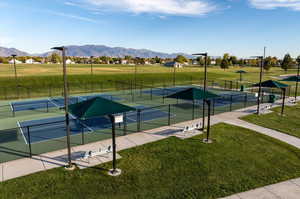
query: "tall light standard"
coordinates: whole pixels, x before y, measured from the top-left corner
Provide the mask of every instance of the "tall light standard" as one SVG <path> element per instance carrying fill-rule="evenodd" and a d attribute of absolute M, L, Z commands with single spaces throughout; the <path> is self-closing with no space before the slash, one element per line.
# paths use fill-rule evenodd
<path fill-rule="evenodd" d="M 68 156 L 68 166 L 65 168 L 69 169 L 73 169 L 74 167 L 74 165 L 72 165 L 71 157 L 71 153 L 70 136 L 70 129 L 69 118 L 68 105 L 69 107 L 68 98 L 68 89 L 66 63 L 66 49 L 63 45 L 62 47 L 55 47 L 51 49 L 56 50 L 58 50 L 62 52 L 63 66 L 63 72 L 64 90 L 64 107 L 65 113 L 66 131 L 67 142 Z"/>
<path fill-rule="evenodd" d="M 93 60 L 94 56 L 90 56 L 90 65 L 91 69 L 90 67 L 91 71 L 91 75 L 93 75 Z"/>
<path fill-rule="evenodd" d="M 10 55 L 13 57 L 13 63 L 14 69 L 15 79 L 16 85 L 17 83 L 17 76 L 16 63 L 16 56 L 18 55 L 15 54 Z"/>
<path fill-rule="evenodd" d="M 205 126 L 205 106 L 206 98 L 207 82 L 207 58 L 208 54 L 207 52 L 205 53 L 197 53 L 192 55 L 199 56 L 203 56 L 205 57 L 204 74 L 204 83 L 203 94 L 204 98 L 203 101 L 203 105 L 202 109 L 203 113 L 202 118 L 203 116 L 202 126 L 202 130 L 204 130 Z"/>
<path fill-rule="evenodd" d="M 261 86 L 263 75 L 263 70 L 264 60 L 264 56 L 255 56 L 253 57 L 261 60 L 260 68 L 260 72 L 259 85 L 258 95 L 257 102 L 257 113 L 259 116 L 260 110 L 260 106 L 261 94 L 261 90 L 262 90 Z"/>

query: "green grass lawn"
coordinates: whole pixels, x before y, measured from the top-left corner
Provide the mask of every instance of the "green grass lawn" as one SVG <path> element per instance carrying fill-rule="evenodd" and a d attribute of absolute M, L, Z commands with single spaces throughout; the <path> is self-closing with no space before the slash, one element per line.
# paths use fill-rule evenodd
<path fill-rule="evenodd" d="M 119 152 L 123 159 L 118 160 L 118 167 L 124 171 L 120 177 L 111 177 L 106 175 L 107 169 L 111 169 L 111 163 L 104 164 L 93 168 L 68 172 L 61 168 L 51 170 L 7 181 L 0 184 L 0 198 L 62 198 L 67 199 L 80 198 L 116 198 L 120 199 L 135 198 L 216 198 L 225 196 L 300 176 L 300 150 L 281 142 L 246 129 L 223 124 L 219 124 L 212 127 L 214 143 L 209 145 L 201 143 L 202 136 L 197 136 L 183 141 L 174 137 Z"/>
<path fill-rule="evenodd" d="M 280 112 L 281 114 L 281 107 L 279 107 L 272 109 L 273 113 L 262 115 L 251 115 L 243 117 L 242 119 L 249 122 L 268 128 L 280 131 L 281 132 L 289 134 L 300 138 L 300 108 L 300 104 L 296 105 L 298 106 L 286 106 L 285 109 L 285 116 L 281 117 Z"/>

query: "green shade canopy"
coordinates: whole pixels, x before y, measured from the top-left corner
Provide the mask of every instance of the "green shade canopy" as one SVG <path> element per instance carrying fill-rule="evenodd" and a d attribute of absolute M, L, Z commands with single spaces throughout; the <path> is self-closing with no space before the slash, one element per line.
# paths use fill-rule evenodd
<path fill-rule="evenodd" d="M 247 72 L 243 70 L 240 70 L 236 71 L 236 73 L 247 73 Z"/>
<path fill-rule="evenodd" d="M 268 81 L 265 81 L 261 83 L 261 87 L 272 88 L 285 88 L 289 86 L 286 84 L 281 83 L 277 81 L 270 80 L 266 80 Z M 259 87 L 260 84 L 258 83 L 253 85 L 251 86 L 253 87 Z"/>
<path fill-rule="evenodd" d="M 185 90 L 177 92 L 173 94 L 166 96 L 168 98 L 173 98 L 187 100 L 197 100 L 210 99 L 219 97 L 221 97 L 211 92 L 207 91 L 206 91 L 204 95 L 204 91 L 203 89 L 195 88 L 190 88 Z"/>
<path fill-rule="evenodd" d="M 279 81 L 295 82 L 298 82 L 296 81 L 300 82 L 300 76 L 291 76 L 286 78 L 285 78 Z"/>
<path fill-rule="evenodd" d="M 69 109 L 70 113 L 78 118 L 82 119 L 86 119 L 94 117 L 98 117 L 103 116 L 116 114 L 136 110 L 136 109 L 116 102 L 100 97 L 96 97 L 82 102 L 70 105 L 69 104 Z"/>

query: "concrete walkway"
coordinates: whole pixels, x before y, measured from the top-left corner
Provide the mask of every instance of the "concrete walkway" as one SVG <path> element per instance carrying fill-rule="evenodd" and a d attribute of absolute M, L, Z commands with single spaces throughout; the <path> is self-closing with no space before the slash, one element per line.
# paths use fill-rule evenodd
<path fill-rule="evenodd" d="M 230 196 L 222 198 L 223 199 L 299 199 L 300 197 L 300 178 L 290 180 L 275 184 L 259 188 L 245 192 L 240 193 Z"/>

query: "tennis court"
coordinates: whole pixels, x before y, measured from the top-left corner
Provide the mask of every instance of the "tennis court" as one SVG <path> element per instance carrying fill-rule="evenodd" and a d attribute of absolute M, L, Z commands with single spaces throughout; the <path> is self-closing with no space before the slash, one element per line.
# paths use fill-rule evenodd
<path fill-rule="evenodd" d="M 14 102 L 10 103 L 12 111 L 16 112 L 19 111 L 24 111 L 33 110 L 44 109 L 48 110 L 50 108 L 63 108 L 64 106 L 64 98 L 62 97 L 58 97 L 54 98 L 50 98 L 41 100 L 23 101 L 18 102 Z M 97 94 L 95 95 L 79 96 L 75 96 L 69 97 L 69 104 L 73 104 L 76 103 L 90 99 L 94 97 L 101 97 L 115 101 L 120 100 L 120 98 L 112 96 L 112 95 L 101 94 Z"/>
<path fill-rule="evenodd" d="M 18 124 L 19 127 L 26 144 L 31 143 L 36 143 L 46 141 L 52 139 L 62 138 L 66 135 L 65 118 L 62 116 L 58 117 L 55 117 L 37 120 L 33 120 L 20 122 Z M 85 120 L 81 120 L 77 119 L 71 115 L 70 118 L 70 129 L 71 135 L 75 135 L 83 133 L 95 133 L 100 130 L 111 128 L 111 124 L 110 120 L 106 117 L 101 117 L 93 118 Z M 134 108 L 141 109 L 146 109 L 139 112 L 138 111 L 134 111 L 126 113 L 126 124 L 130 124 L 138 122 L 138 120 L 143 121 L 148 121 L 168 117 L 169 115 L 168 113 L 157 109 L 151 109 L 147 110 L 145 106 L 138 106 Z M 120 125 L 120 127 L 124 125 Z"/>

